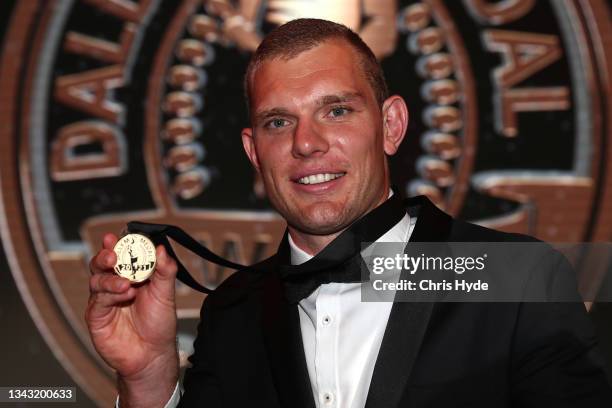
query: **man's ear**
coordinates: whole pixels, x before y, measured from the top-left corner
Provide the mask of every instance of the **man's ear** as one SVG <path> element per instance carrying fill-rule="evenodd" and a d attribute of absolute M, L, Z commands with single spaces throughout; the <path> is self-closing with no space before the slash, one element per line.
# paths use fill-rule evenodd
<path fill-rule="evenodd" d="M 253 166 L 258 173 L 260 171 L 259 162 L 256 151 L 253 131 L 252 128 L 244 128 L 241 133 L 242 140 L 244 149 L 249 159 Z"/>
<path fill-rule="evenodd" d="M 388 155 L 394 155 L 397 151 L 404 138 L 408 126 L 409 114 L 406 104 L 403 98 L 397 95 L 393 95 L 384 101 L 382 110 L 383 118 L 384 151 Z"/>

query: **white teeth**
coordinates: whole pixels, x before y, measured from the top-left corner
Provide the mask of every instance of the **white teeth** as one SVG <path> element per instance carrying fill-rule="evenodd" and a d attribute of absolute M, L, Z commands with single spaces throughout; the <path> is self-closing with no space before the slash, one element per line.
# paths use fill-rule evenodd
<path fill-rule="evenodd" d="M 303 177 L 297 181 L 301 184 L 317 184 L 333 180 L 337 178 L 341 177 L 346 173 L 320 173 L 312 175 Z"/>

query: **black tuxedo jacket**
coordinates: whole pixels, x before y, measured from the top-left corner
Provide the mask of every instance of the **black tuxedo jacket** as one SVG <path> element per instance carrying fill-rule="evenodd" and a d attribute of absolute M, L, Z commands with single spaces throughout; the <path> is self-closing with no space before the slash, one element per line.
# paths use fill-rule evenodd
<path fill-rule="evenodd" d="M 475 407 L 612 407 L 612 392 L 601 364 L 593 331 L 582 303 L 415 303 L 395 302 L 392 308 L 375 367 L 366 403 L 366 408 Z M 306 366 L 297 305 L 286 302 L 277 266 L 289 260 L 289 249 L 285 239 L 276 255 L 253 268 L 236 272 L 204 301 L 191 367 L 186 371 L 180 407 L 267 407 L 314 408 L 315 404 Z M 417 242 L 448 241 L 522 241 L 530 238 L 495 231 L 457 220 L 439 210 L 423 196 L 408 200 L 408 212 L 419 217 L 410 241 Z"/>

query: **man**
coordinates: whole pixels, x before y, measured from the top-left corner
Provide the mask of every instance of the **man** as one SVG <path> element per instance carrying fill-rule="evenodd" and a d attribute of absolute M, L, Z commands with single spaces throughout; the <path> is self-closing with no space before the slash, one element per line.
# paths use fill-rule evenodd
<path fill-rule="evenodd" d="M 263 41 L 251 60 L 245 80 L 252 125 L 241 133 L 247 157 L 262 177 L 270 202 L 287 221 L 287 232 L 275 257 L 234 274 L 204 301 L 191 368 L 186 372 L 180 406 L 225 407 L 320 407 L 581 406 L 611 406 L 610 388 L 600 366 L 584 308 L 580 304 L 379 303 L 360 302 L 358 267 L 361 241 L 515 241 L 524 239 L 451 219 L 421 196 L 408 202 L 408 213 L 390 189 L 387 157 L 395 153 L 403 139 L 408 123 L 408 109 L 400 96 L 388 96 L 380 65 L 365 44 L 346 27 L 322 20 L 301 19 L 277 28 Z M 148 283 L 138 287 L 111 273 L 116 258 L 111 250 L 117 238 L 110 234 L 104 237 L 103 249 L 92 259 L 91 295 L 86 318 L 95 347 L 106 362 L 117 371 L 121 407 L 174 405 L 179 398 L 174 289 L 176 265 L 159 246 L 157 269 Z"/>

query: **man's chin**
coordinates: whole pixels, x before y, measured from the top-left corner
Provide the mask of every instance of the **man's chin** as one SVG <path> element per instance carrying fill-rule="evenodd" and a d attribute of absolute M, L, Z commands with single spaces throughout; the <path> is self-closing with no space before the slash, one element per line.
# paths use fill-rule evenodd
<path fill-rule="evenodd" d="M 330 235 L 342 230 L 346 227 L 347 220 L 350 216 L 347 210 L 350 206 L 344 198 L 338 199 L 332 199 L 328 197 L 324 200 L 320 198 L 316 201 L 310 202 L 292 197 L 292 199 L 286 201 L 283 207 L 284 211 L 279 211 L 283 217 L 287 220 L 288 224 L 297 230 L 312 235 Z"/>
<path fill-rule="evenodd" d="M 328 236 L 336 234 L 340 232 L 346 228 L 346 226 L 340 225 L 301 225 L 294 227 L 298 230 L 304 233 L 315 236 Z"/>
<path fill-rule="evenodd" d="M 318 235 L 322 236 L 335 234 L 346 228 L 348 223 L 346 222 L 344 214 L 341 211 L 336 214 L 327 214 L 323 217 L 297 217 L 295 218 L 292 226 L 302 232 L 312 235 Z"/>

